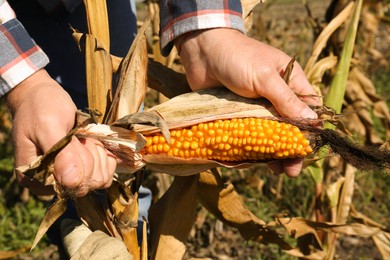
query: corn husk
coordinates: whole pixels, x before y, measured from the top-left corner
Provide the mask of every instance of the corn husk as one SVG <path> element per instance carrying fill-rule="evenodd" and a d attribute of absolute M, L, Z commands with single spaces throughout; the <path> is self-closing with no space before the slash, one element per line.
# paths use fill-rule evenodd
<path fill-rule="evenodd" d="M 114 123 L 115 126 L 99 125 L 92 124 L 78 130 L 76 136 L 83 137 L 96 138 L 104 144 L 106 148 L 115 154 L 121 156 L 120 170 L 116 172 L 125 173 L 131 173 L 146 165 L 149 169 L 167 173 L 177 176 L 186 176 L 198 173 L 216 167 L 240 168 L 254 165 L 256 163 L 236 162 L 223 162 L 201 159 L 184 159 L 171 156 L 161 155 L 143 155 L 139 153 L 145 143 L 141 136 L 152 133 L 159 132 L 163 132 L 169 141 L 168 130 L 187 127 L 203 122 L 211 121 L 221 119 L 226 119 L 244 117 L 257 117 L 278 119 L 278 114 L 269 101 L 265 99 L 250 99 L 241 97 L 237 95 L 225 88 L 217 88 L 180 95 L 162 104 L 156 106 L 147 111 L 123 117 Z M 126 139 L 118 137 L 123 128 L 132 128 L 127 133 L 138 137 L 138 141 L 133 137 L 134 143 L 126 147 Z M 128 155 L 127 159 L 120 155 L 124 153 Z M 165 122 L 159 125 L 158 121 Z M 156 117 L 161 117 L 158 119 L 152 120 Z"/>

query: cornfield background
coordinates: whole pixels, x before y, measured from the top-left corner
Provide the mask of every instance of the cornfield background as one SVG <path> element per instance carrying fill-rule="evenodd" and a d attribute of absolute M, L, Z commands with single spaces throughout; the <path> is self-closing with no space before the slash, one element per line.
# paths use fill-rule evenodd
<path fill-rule="evenodd" d="M 302 217 L 306 219 L 349 223 L 356 222 L 371 226 L 380 227 L 389 241 L 390 199 L 390 177 L 388 171 L 370 172 L 357 171 L 345 165 L 340 157 L 330 156 L 325 159 L 325 174 L 320 176 L 313 170 L 307 169 L 296 179 L 273 175 L 266 167 L 258 166 L 243 170 L 221 170 L 224 181 L 232 183 L 242 198 L 243 203 L 259 218 L 268 223 L 274 221 L 276 216 Z M 351 65 L 351 69 L 340 119 L 356 141 L 366 144 L 389 147 L 390 133 L 390 115 L 389 111 L 390 97 L 390 71 L 389 67 L 390 53 L 390 1 L 364 1 Z M 319 57 L 328 58 L 317 69 L 322 71 L 320 79 L 315 77 L 309 62 L 315 43 L 324 27 L 338 14 L 348 1 L 296 1 L 292 0 L 276 1 L 269 0 L 254 9 L 252 27 L 249 34 L 253 37 L 266 42 L 283 50 L 291 56 L 296 55 L 298 61 L 305 69 L 309 78 L 322 95 L 327 96 L 336 66 L 332 57 L 341 55 L 346 30 L 342 27 L 331 35 Z M 15 183 L 12 174 L 11 119 L 2 105 L 0 120 L 0 259 L 5 258 L 1 252 L 12 251 L 15 259 L 59 258 L 59 252 L 44 239 L 32 253 L 27 252 L 33 240 L 47 205 L 44 199 L 35 197 Z M 199 205 L 197 218 L 188 238 L 185 258 L 198 257 L 208 257 L 214 259 L 290 259 L 294 257 L 287 254 L 278 246 L 273 244 L 265 245 L 251 241 L 244 241 L 238 231 L 217 220 Z M 358 231 L 351 235 L 335 235 L 327 241 L 329 256 L 338 259 L 380 259 L 390 255 L 389 245 L 381 245 L 370 236 L 359 235 Z M 168 59 L 159 56 L 155 48 L 157 39 L 155 27 L 151 26 L 147 33 L 150 57 L 177 71 L 182 71 L 179 58 L 174 53 Z M 145 185 L 151 188 L 155 197 L 159 197 L 169 186 L 172 177 L 155 175 L 147 179 Z M 146 106 L 150 107 L 167 99 L 154 90 L 148 88 Z M 138 3 L 138 13 L 140 25 L 149 14 L 155 3 L 149 0 L 148 4 Z M 342 208 L 348 212 L 340 218 L 334 211 L 336 202 L 341 200 Z M 293 238 L 286 237 L 287 242 L 296 243 Z"/>

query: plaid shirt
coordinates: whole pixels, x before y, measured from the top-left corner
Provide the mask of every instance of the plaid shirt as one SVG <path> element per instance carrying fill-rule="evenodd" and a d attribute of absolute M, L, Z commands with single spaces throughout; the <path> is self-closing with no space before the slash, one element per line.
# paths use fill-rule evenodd
<path fill-rule="evenodd" d="M 160 0 L 160 15 L 161 19 L 160 24 L 160 34 L 162 54 L 167 56 L 173 47 L 173 40 L 179 36 L 191 31 L 222 27 L 226 27 L 236 29 L 245 33 L 244 23 L 242 19 L 242 12 L 241 1 L 237 0 L 190 0 L 186 1 L 182 0 Z"/>
<path fill-rule="evenodd" d="M 191 31 L 210 28 L 225 27 L 233 28 L 245 32 L 244 25 L 241 15 L 242 11 L 240 0 L 215 0 L 211 1 L 203 0 L 160 0 L 160 13 L 161 21 L 160 26 L 161 44 L 162 54 L 168 55 L 173 46 L 173 40 L 179 36 Z M 13 11 L 5 0 L 0 0 L 0 98 L 15 86 L 38 70 L 46 66 L 49 61 L 46 55 L 28 34 L 22 24 L 17 20 Z M 38 0 L 47 12 L 54 14 L 60 9 L 64 9 L 71 13 L 83 0 Z"/>
<path fill-rule="evenodd" d="M 16 19 L 13 11 L 5 0 L 0 0 L 0 98 L 15 86 L 38 70 L 46 66 L 49 61 L 47 57 L 44 53 L 35 43 L 28 34 L 21 23 Z"/>

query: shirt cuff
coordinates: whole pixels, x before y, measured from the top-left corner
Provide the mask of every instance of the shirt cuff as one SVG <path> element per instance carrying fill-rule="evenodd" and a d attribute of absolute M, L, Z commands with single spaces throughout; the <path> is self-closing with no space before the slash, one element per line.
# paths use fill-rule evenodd
<path fill-rule="evenodd" d="M 195 12 L 184 14 L 168 21 L 163 21 L 160 25 L 160 45 L 163 56 L 168 56 L 173 47 L 174 43 L 173 41 L 178 37 L 189 32 L 199 30 L 217 28 L 230 28 L 238 30 L 245 33 L 245 29 L 244 22 L 242 18 L 242 13 L 236 11 L 224 9 L 220 10 L 206 10 L 203 12 Z M 161 17 L 167 14 L 160 13 Z"/>
<path fill-rule="evenodd" d="M 12 19 L 7 22 L 0 25 L 0 49 L 5 51 L 1 53 L 0 58 L 0 97 L 4 95 L 14 87 L 37 71 L 46 66 L 50 62 L 47 56 L 29 35 L 21 23 L 16 19 Z"/>
<path fill-rule="evenodd" d="M 3 2 L 5 1 L 0 0 L 0 24 L 1 24 L 5 23 L 10 20 L 16 18 L 15 14 L 11 7 L 9 6 L 8 2 Z"/>

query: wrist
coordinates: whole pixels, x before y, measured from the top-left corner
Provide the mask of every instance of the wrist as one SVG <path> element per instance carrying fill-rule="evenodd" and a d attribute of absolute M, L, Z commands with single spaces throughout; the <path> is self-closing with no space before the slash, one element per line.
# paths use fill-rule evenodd
<path fill-rule="evenodd" d="M 242 32 L 232 28 L 226 28 L 224 27 L 220 28 L 215 28 L 205 29 L 193 31 L 188 32 L 178 37 L 173 41 L 180 55 L 181 50 L 187 51 L 191 51 L 195 43 L 199 47 L 206 48 L 220 43 L 220 39 L 226 40 L 226 38 L 229 38 L 237 34 L 239 35 L 243 35 Z"/>
<path fill-rule="evenodd" d="M 23 101 L 27 99 L 36 92 L 37 92 L 40 87 L 48 85 L 53 85 L 53 81 L 57 84 L 49 75 L 44 69 L 42 69 L 37 71 L 31 75 L 21 82 L 10 91 L 7 95 L 5 99 L 7 105 L 13 116 L 16 111 L 21 105 Z"/>

